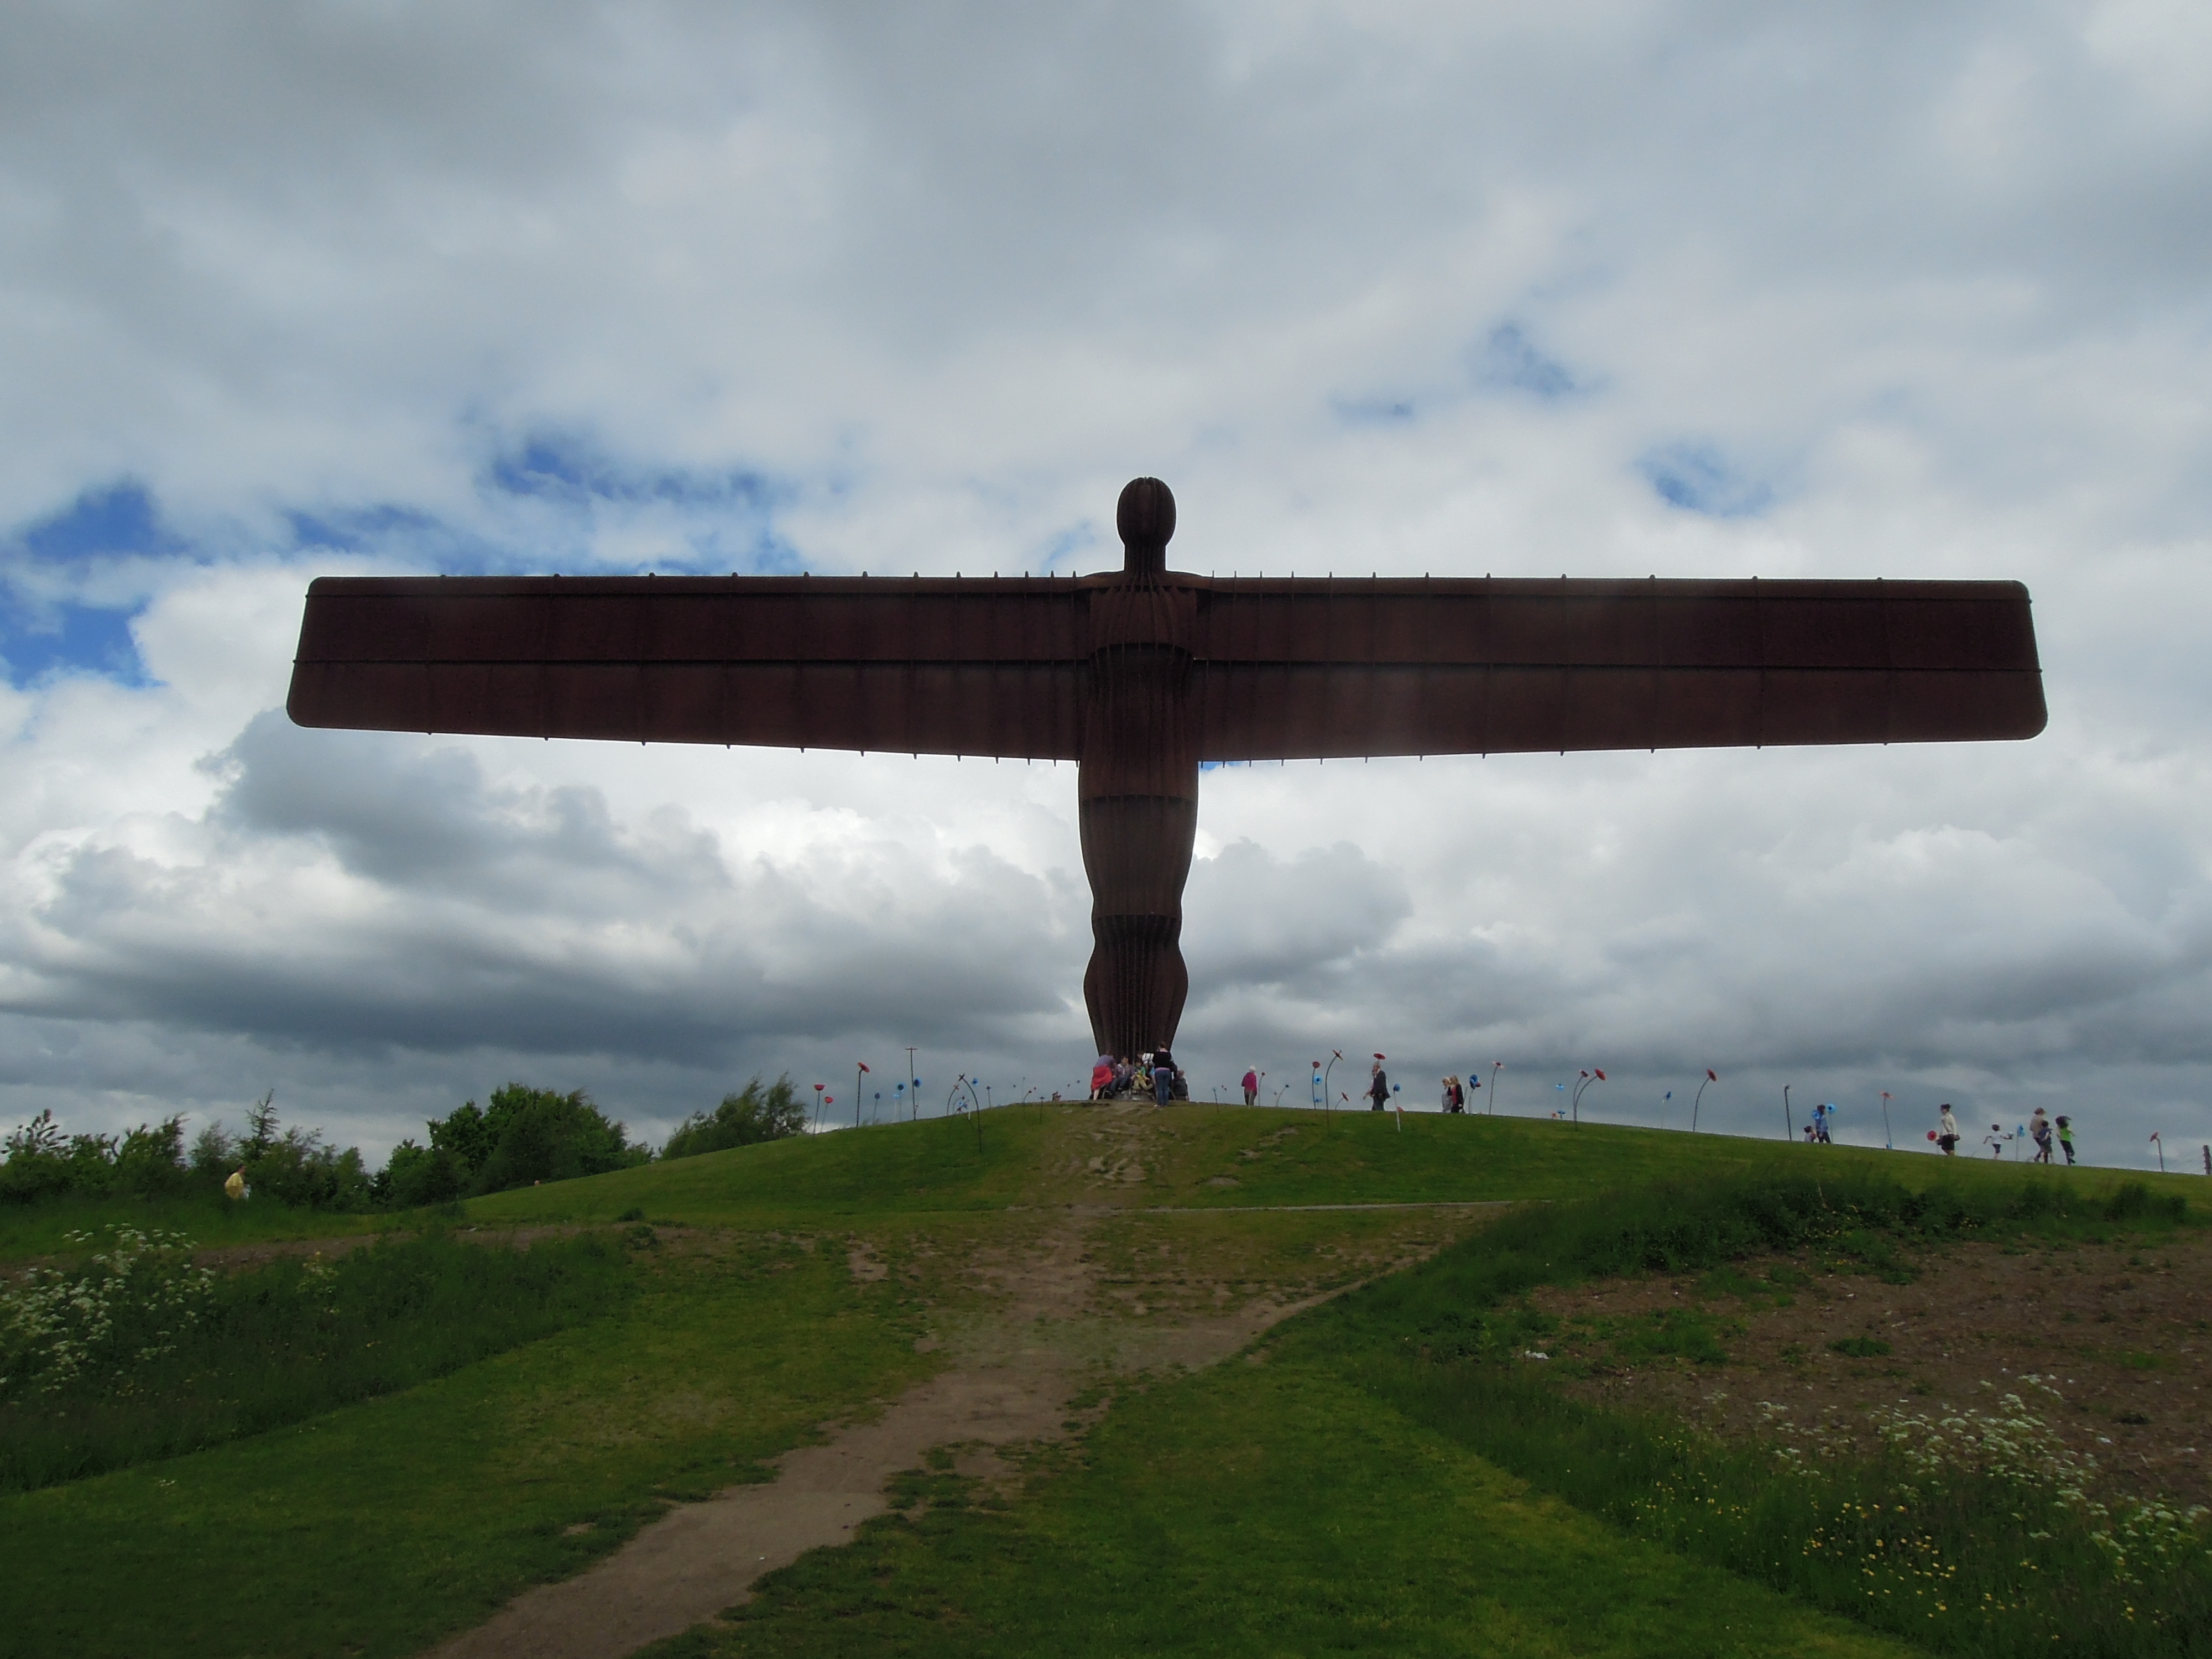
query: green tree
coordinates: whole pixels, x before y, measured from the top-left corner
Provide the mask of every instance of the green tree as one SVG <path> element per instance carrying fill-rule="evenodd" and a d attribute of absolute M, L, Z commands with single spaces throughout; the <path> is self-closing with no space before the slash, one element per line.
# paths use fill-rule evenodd
<path fill-rule="evenodd" d="M 453 1201 L 465 1194 L 471 1174 L 450 1149 L 435 1146 L 422 1147 L 410 1138 L 403 1139 L 392 1151 L 386 1170 L 380 1174 L 378 1190 L 380 1200 L 393 1207 L 410 1208 Z"/>
<path fill-rule="evenodd" d="M 219 1188 L 230 1173 L 239 1166 L 240 1149 L 236 1141 L 220 1121 L 209 1122 L 195 1137 L 188 1164 L 188 1176 L 194 1185 Z"/>
<path fill-rule="evenodd" d="M 803 1132 L 807 1114 L 787 1073 L 765 1088 L 757 1074 L 738 1092 L 726 1094 L 713 1113 L 693 1113 L 672 1133 L 660 1155 L 665 1158 L 682 1158 L 782 1138 Z"/>
<path fill-rule="evenodd" d="M 182 1190 L 191 1178 L 184 1151 L 181 1115 L 177 1115 L 150 1126 L 143 1124 L 125 1134 L 114 1157 L 113 1184 L 120 1190 L 148 1197 L 166 1195 Z"/>
<path fill-rule="evenodd" d="M 609 1119 L 582 1090 L 565 1094 L 511 1082 L 491 1094 L 483 1108 L 467 1101 L 445 1118 L 428 1121 L 428 1146 L 404 1139 L 394 1151 L 381 1179 L 387 1201 L 404 1208 L 644 1164 L 652 1157 L 649 1148 L 630 1143 L 624 1123 Z"/>

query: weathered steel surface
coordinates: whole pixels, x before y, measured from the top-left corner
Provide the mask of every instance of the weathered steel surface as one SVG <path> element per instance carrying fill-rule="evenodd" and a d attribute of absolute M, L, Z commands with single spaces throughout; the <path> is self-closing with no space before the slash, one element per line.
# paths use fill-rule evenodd
<path fill-rule="evenodd" d="M 2045 708 L 2027 591 L 2014 582 L 1216 579 L 1170 573 L 1156 580 L 1176 602 L 1158 621 L 1190 661 L 1189 697 L 1200 760 L 2018 738 L 2041 730 Z M 716 578 L 321 579 L 311 588 L 289 708 L 302 726 L 1079 759 L 1092 657 L 1154 624 L 1118 574 L 1068 580 Z"/>
<path fill-rule="evenodd" d="M 1078 579 L 747 577 L 321 579 L 310 588 L 288 709 L 302 726 L 1077 760 L 1084 856 L 1094 893 L 1094 957 L 1085 985 L 1102 1046 L 1131 1054 L 1171 1040 L 1188 985 L 1177 943 L 1201 762 L 1396 755 L 2027 738 L 2046 716 L 2027 592 L 2015 582 L 1301 578 L 1217 580 L 1165 569 L 1175 507 L 1164 484 L 1139 479 L 1122 496 L 1123 570 Z"/>

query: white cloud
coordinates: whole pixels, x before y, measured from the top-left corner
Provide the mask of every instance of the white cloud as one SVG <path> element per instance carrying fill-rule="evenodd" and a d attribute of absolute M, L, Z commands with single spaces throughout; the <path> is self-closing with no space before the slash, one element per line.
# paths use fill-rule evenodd
<path fill-rule="evenodd" d="M 1183 1050 L 1231 1078 L 1261 1050 L 1294 1071 L 1317 1044 L 1386 1048 L 1425 1074 L 1504 1057 L 1515 1079 L 1604 1059 L 1618 1112 L 1716 1064 L 1705 1120 L 1778 1127 L 1779 1097 L 2071 1097 L 2124 1158 L 2156 1127 L 2210 1134 L 2202 1022 L 2212 799 L 2203 738 L 2212 148 L 2195 9 L 2142 3 L 1781 11 L 1627 0 L 1578 6 L 924 7 L 862 20 L 808 7 L 19 6 L 0 94 L 0 526 L 28 526 L 122 479 L 146 487 L 170 547 L 73 562 L 15 551 L 6 586 L 22 605 L 129 605 L 147 685 L 70 673 L 1 691 L 0 1106 L 112 1123 L 173 1101 L 209 1111 L 279 1081 L 374 1146 L 510 1074 L 580 1082 L 659 1122 L 759 1066 L 835 1080 L 860 1046 L 935 1045 L 938 1071 L 1074 1078 L 1086 919 L 1068 769 L 303 734 L 277 718 L 301 591 L 322 570 L 532 568 L 1095 568 L 1113 562 L 1113 494 L 1132 473 L 1167 476 L 1182 504 L 1176 559 L 1193 569 L 2021 576 L 2034 588 L 2054 722 L 2032 745 L 1979 750 L 1436 762 L 1209 773 L 1188 951 L 1197 976 Z M 511 488 L 542 456 L 568 484 Z"/>

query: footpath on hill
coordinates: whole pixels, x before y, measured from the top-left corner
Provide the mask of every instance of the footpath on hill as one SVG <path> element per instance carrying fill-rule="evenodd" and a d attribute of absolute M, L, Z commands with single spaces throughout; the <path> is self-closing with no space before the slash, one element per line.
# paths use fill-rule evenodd
<path fill-rule="evenodd" d="M 1103 1413 L 1117 1381 L 1150 1372 L 1202 1370 L 1239 1351 L 1278 1322 L 1353 1284 L 1422 1259 L 1477 1224 L 1498 1206 L 1483 1203 L 1264 1206 L 1283 1218 L 1255 1231 L 1250 1210 L 1140 1205 L 1148 1171 L 1178 1137 L 1178 1115 L 1116 1105 L 1062 1116 L 1047 1158 L 1068 1200 L 982 1233 L 959 1228 L 938 1239 L 908 1232 L 898 1252 L 860 1233 L 847 1241 L 848 1268 L 858 1283 L 902 1273 L 917 1285 L 956 1285 L 916 1347 L 943 1355 L 944 1368 L 865 1419 L 827 1427 L 824 1439 L 774 1460 L 774 1479 L 675 1507 L 580 1576 L 529 1589 L 488 1622 L 435 1648 L 436 1659 L 617 1659 L 745 1602 L 757 1580 L 812 1549 L 848 1541 L 862 1522 L 888 1510 L 893 1479 L 946 1453 L 953 1473 L 1000 1486 L 1018 1477 L 1012 1454 L 1078 1433 Z M 1372 1211 L 1372 1221 L 1347 1238 L 1341 1220 L 1352 1211 Z M 1257 1158 L 1297 1133 L 1291 1125 L 1260 1139 Z"/>

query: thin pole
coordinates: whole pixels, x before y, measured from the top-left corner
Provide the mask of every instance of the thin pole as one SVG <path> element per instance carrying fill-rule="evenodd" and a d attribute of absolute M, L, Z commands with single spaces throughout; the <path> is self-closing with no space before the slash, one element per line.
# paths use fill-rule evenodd
<path fill-rule="evenodd" d="M 1696 1133 L 1698 1111 L 1701 1105 L 1702 1095 L 1713 1079 L 1709 1070 L 1707 1080 L 1701 1083 L 1693 1103 L 1692 1133 Z"/>
<path fill-rule="evenodd" d="M 1494 1061 L 1491 1097 L 1489 1104 L 1489 1115 L 1494 1116 L 1497 1095 L 1498 1076 L 1503 1066 L 1503 1061 Z"/>
<path fill-rule="evenodd" d="M 1885 1132 L 1886 1149 L 1893 1150 L 1893 1136 L 1892 1131 L 1889 1109 L 1893 1096 L 1887 1091 L 1881 1091 L 1882 1108 L 1885 1123 Z"/>
<path fill-rule="evenodd" d="M 908 1086 L 910 1109 L 915 1121 L 918 1121 L 918 1087 L 915 1076 L 915 1055 L 917 1048 L 914 1046 L 908 1046 L 907 1050 L 909 1055 L 909 1072 Z"/>
<path fill-rule="evenodd" d="M 1785 1121 L 1785 1141 L 1794 1140 L 1795 1137 L 1794 1117 L 1790 1104 L 1790 1085 L 1785 1085 L 1784 1091 Z"/>

